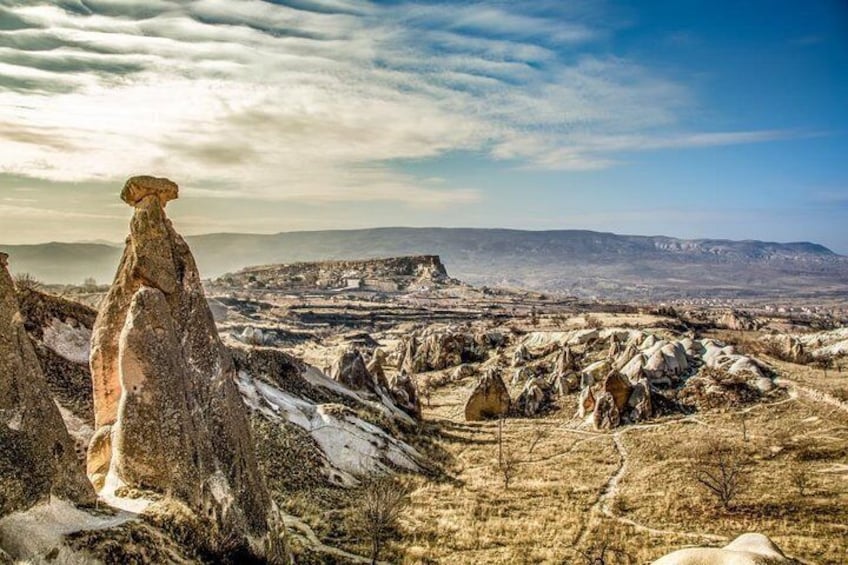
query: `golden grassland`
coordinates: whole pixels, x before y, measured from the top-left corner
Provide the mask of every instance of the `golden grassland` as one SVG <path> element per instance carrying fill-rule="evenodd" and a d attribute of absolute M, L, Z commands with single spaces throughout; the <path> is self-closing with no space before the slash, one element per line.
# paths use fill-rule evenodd
<path fill-rule="evenodd" d="M 507 418 L 503 427 L 503 449 L 518 460 L 517 474 L 506 490 L 497 471 L 498 423 L 464 423 L 461 411 L 472 381 L 468 380 L 434 390 L 425 418 L 437 424 L 436 444 L 448 454 L 445 465 L 446 480 L 415 478 L 412 502 L 404 517 L 403 536 L 392 544 L 393 557 L 406 563 L 587 563 L 607 546 L 606 563 L 647 563 L 673 550 L 690 545 L 722 545 L 743 532 L 761 532 L 771 537 L 785 552 L 807 563 L 837 564 L 848 563 L 848 411 L 797 389 L 782 400 L 730 411 L 716 411 L 666 417 L 644 425 L 623 427 L 613 432 L 598 433 L 572 419 L 575 398 L 567 399 L 559 411 L 540 419 Z M 723 510 L 693 479 L 692 470 L 697 447 L 716 437 L 733 444 L 746 455 L 747 483 L 730 510 Z M 848 385 L 848 372 L 822 371 L 769 359 L 780 375 L 811 390 L 835 391 Z M 793 480 L 800 473 L 809 482 L 801 493 Z"/>

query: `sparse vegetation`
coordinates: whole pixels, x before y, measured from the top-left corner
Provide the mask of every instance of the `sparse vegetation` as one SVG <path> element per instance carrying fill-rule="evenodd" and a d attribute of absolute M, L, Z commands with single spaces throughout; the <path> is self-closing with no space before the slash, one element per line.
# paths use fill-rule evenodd
<path fill-rule="evenodd" d="M 358 500 L 351 514 L 351 530 L 359 535 L 363 541 L 370 545 L 370 557 L 372 564 L 376 564 L 386 542 L 397 535 L 401 514 L 409 503 L 409 487 L 400 480 L 387 476 L 378 476 L 366 480 L 362 488 L 362 497 Z"/>
<path fill-rule="evenodd" d="M 14 276 L 14 283 L 18 292 L 32 291 L 39 290 L 43 285 L 37 278 L 28 272 L 19 273 Z"/>
<path fill-rule="evenodd" d="M 790 479 L 799 496 L 804 497 L 808 494 L 809 489 L 811 485 L 811 475 L 808 468 L 802 464 L 796 463 L 792 470 L 790 472 Z"/>
<path fill-rule="evenodd" d="M 707 490 L 721 505 L 724 510 L 730 510 L 734 501 L 745 489 L 747 477 L 747 458 L 743 450 L 732 442 L 725 440 L 714 439 L 706 443 L 699 451 L 693 463 L 692 475 L 695 481 Z"/>

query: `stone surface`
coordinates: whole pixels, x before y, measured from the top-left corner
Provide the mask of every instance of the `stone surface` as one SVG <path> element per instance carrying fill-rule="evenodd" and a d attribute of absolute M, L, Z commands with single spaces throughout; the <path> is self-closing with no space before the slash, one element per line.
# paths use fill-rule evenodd
<path fill-rule="evenodd" d="M 605 378 L 602 384 L 603 391 L 610 393 L 614 400 L 616 408 L 619 412 L 623 411 L 627 404 L 632 391 L 632 387 L 626 378 L 617 372 L 611 371 Z"/>
<path fill-rule="evenodd" d="M 545 380 L 537 377 L 527 380 L 520 394 L 514 403 L 515 411 L 522 416 L 530 417 L 538 415 L 550 406 L 551 398 L 551 388 Z"/>
<path fill-rule="evenodd" d="M 115 280 L 102 304 L 92 334 L 91 363 L 95 417 L 95 435 L 88 452 L 88 472 L 95 485 L 109 484 L 107 473 L 131 487 L 146 489 L 177 497 L 210 523 L 208 535 L 237 539 L 270 561 L 282 560 L 285 553 L 274 527 L 278 516 L 257 466 L 246 411 L 236 386 L 233 359 L 221 342 L 203 291 L 195 261 L 185 241 L 175 231 L 164 213 L 163 204 L 177 195 L 176 185 L 166 180 L 135 177 L 126 183 L 121 197 L 135 207 L 126 246 Z"/>
<path fill-rule="evenodd" d="M 621 422 L 620 412 L 617 407 L 613 395 L 608 392 L 601 392 L 597 397 L 593 415 L 593 424 L 596 430 L 608 430 L 613 429 L 619 426 Z"/>
<path fill-rule="evenodd" d="M 465 363 L 481 361 L 485 360 L 488 355 L 488 349 L 493 345 L 490 340 L 490 336 L 478 336 L 455 327 L 433 327 L 409 336 L 401 343 L 398 368 L 403 370 L 409 374 L 414 374 L 427 371 L 447 369 Z"/>
<path fill-rule="evenodd" d="M 164 208 L 167 202 L 178 198 L 178 186 L 173 182 L 168 179 L 149 176 L 135 176 L 127 180 L 121 193 L 121 199 L 131 206 L 135 207 L 144 200 L 147 196 L 154 196 L 158 201 L 160 206 Z"/>
<path fill-rule="evenodd" d="M 506 415 L 509 410 L 511 401 L 508 390 L 499 372 L 493 369 L 488 371 L 478 382 L 465 404 L 464 412 L 466 421 L 478 421 L 500 417 Z"/>
<path fill-rule="evenodd" d="M 345 385 L 350 388 L 356 390 L 367 390 L 372 392 L 376 392 L 375 382 L 368 370 L 365 362 L 359 351 L 355 348 L 350 347 L 342 351 L 334 361 L 331 367 L 329 376 L 334 380 Z"/>
<path fill-rule="evenodd" d="M 627 419 L 632 423 L 641 422 L 650 419 L 653 415 L 653 408 L 651 396 L 650 385 L 646 378 L 641 378 L 633 387 L 627 405 Z"/>
<path fill-rule="evenodd" d="M 421 420 L 421 405 L 419 393 L 415 383 L 409 375 L 404 374 L 400 374 L 393 377 L 390 387 L 391 394 L 397 406 L 405 412 L 417 420 Z"/>
<path fill-rule="evenodd" d="M 82 463 L 77 457 L 74 443 L 49 393 L 48 386 L 31 341 L 24 328 L 12 279 L 7 269 L 7 255 L 0 253 L 0 516 L 27 508 L 52 495 L 79 503 L 93 503 L 95 499 L 94 491 L 84 474 Z"/>
<path fill-rule="evenodd" d="M 784 554 L 767 536 L 756 533 L 748 533 L 740 536 L 722 548 L 688 548 L 676 551 L 653 562 L 653 565 L 779 565 L 796 563 L 796 561 L 787 558 Z"/>

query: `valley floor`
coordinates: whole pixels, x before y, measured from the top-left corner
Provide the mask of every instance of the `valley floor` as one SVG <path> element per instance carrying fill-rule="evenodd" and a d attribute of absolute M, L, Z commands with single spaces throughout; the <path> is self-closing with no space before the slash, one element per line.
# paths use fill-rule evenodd
<path fill-rule="evenodd" d="M 575 408 L 569 405 L 550 417 L 533 419 L 507 418 L 503 425 L 503 451 L 517 461 L 515 476 L 506 489 L 498 469 L 498 423 L 464 423 L 461 411 L 471 382 L 460 383 L 435 391 L 424 416 L 438 424 L 438 442 L 449 455 L 446 481 L 420 481 L 405 521 L 405 538 L 398 543 L 406 563 L 592 563 L 605 547 L 607 563 L 646 563 L 684 545 L 722 545 L 744 532 L 766 532 L 785 552 L 808 563 L 841 564 L 848 555 L 848 409 L 808 393 L 828 379 L 807 369 L 785 375 L 799 382 L 786 399 L 770 404 L 757 404 L 741 410 L 670 417 L 643 425 L 627 426 L 612 432 L 595 432 L 570 417 Z M 691 477 L 693 446 L 718 436 L 740 444 L 751 458 L 749 483 L 732 510 L 721 511 Z M 795 468 L 808 474 L 810 484 L 802 495 L 792 480 Z M 848 384 L 848 374 L 830 376 Z"/>

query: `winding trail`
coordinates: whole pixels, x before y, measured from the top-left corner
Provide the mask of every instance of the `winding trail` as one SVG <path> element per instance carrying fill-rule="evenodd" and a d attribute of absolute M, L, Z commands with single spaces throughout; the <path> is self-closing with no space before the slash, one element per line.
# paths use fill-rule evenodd
<path fill-rule="evenodd" d="M 624 434 L 671 425 L 691 423 L 707 426 L 728 433 L 732 432 L 723 428 L 705 423 L 693 414 L 663 422 L 633 425 L 610 434 L 619 456 L 619 464 L 600 491 L 575 539 L 575 546 L 581 546 L 585 541 L 590 531 L 590 527 L 599 515 L 630 526 L 639 531 L 658 536 L 671 535 L 720 542 L 726 542 L 730 539 L 721 535 L 654 528 L 619 515 L 613 509 L 613 502 L 619 493 L 619 485 L 626 473 L 630 463 L 627 450 L 623 440 Z M 774 381 L 788 390 L 788 397 L 776 402 L 765 404 L 756 404 L 734 412 L 741 415 L 757 409 L 766 408 L 798 400 L 802 395 L 814 402 L 825 404 L 848 413 L 848 404 L 827 393 L 801 385 L 794 381 L 781 376 Z M 606 435 L 602 433 L 566 427 L 567 431 L 589 435 Z"/>

